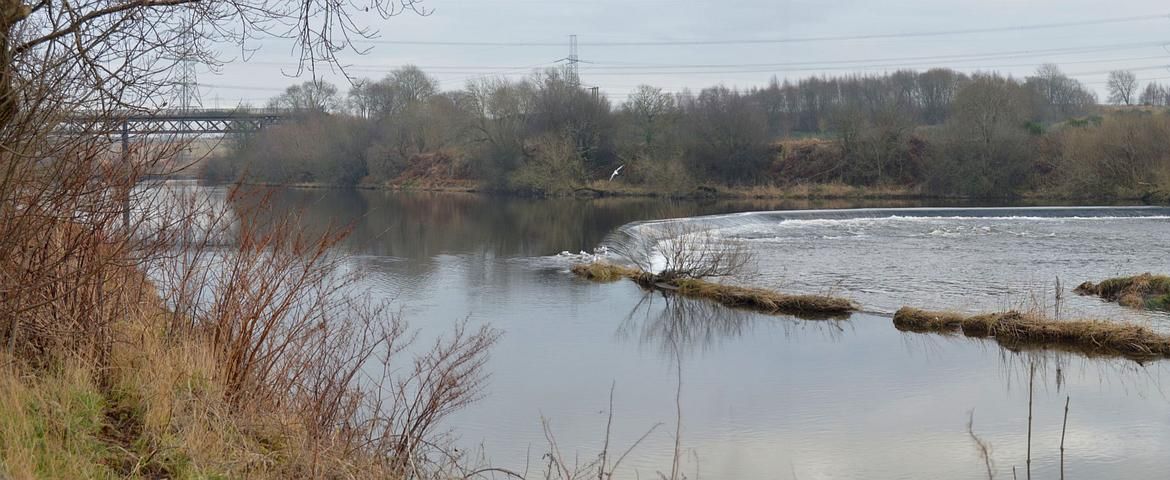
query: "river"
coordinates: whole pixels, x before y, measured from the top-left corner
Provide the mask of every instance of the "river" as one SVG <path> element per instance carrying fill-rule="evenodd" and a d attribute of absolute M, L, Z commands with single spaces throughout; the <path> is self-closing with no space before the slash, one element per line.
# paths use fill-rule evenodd
<path fill-rule="evenodd" d="M 987 478 L 987 467 L 967 427 L 991 447 L 992 469 L 997 478 L 1025 478 L 1031 366 L 1035 364 L 1031 469 L 1036 478 L 1060 478 L 1060 448 L 1065 402 L 1069 401 L 1065 468 L 1069 478 L 1155 478 L 1170 470 L 1170 398 L 1161 383 L 1170 377 L 1166 361 L 1147 364 L 1050 352 L 1011 352 L 988 341 L 897 332 L 890 314 L 903 305 L 974 312 L 1007 308 L 1053 309 L 1057 278 L 1065 288 L 1062 315 L 1135 320 L 1167 330 L 1170 316 L 1129 310 L 1070 293 L 1076 283 L 1150 271 L 1170 274 L 1170 209 L 1119 207 L 1085 208 L 973 208 L 969 205 L 931 208 L 912 202 L 791 202 L 671 201 L 651 199 L 541 200 L 471 195 L 318 190 L 281 190 L 275 205 L 302 209 L 307 224 L 353 224 L 353 233 L 342 245 L 377 296 L 394 302 L 424 335 L 440 334 L 462 319 L 491 325 L 504 332 L 487 365 L 492 376 L 481 400 L 450 418 L 449 426 L 463 450 L 496 466 L 533 473 L 543 470 L 549 443 L 541 420 L 546 421 L 564 458 L 585 464 L 597 456 L 605 440 L 611 390 L 613 397 L 610 455 L 618 455 L 651 430 L 622 463 L 617 478 L 654 478 L 671 470 L 676 428 L 680 429 L 681 469 L 691 479 L 754 479 Z M 845 320 L 810 320 L 754 314 L 644 292 L 630 282 L 596 284 L 573 277 L 567 269 L 620 233 L 631 234 L 660 225 L 663 218 L 743 243 L 755 254 L 747 272 L 733 281 L 790 292 L 833 293 L 857 300 L 865 311 Z"/>

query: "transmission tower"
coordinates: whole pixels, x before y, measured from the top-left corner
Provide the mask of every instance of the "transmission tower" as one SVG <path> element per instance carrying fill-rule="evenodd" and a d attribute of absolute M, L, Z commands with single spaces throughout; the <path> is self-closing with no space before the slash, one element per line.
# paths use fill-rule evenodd
<path fill-rule="evenodd" d="M 198 108 L 202 106 L 202 102 L 197 79 L 197 73 L 195 69 L 195 62 L 189 59 L 185 59 L 180 63 L 179 96 L 179 108 L 183 111 L 188 111 L 194 108 Z"/>
<path fill-rule="evenodd" d="M 184 32 L 180 37 L 183 43 L 183 48 L 179 51 L 178 66 L 179 71 L 178 86 L 178 108 L 185 113 L 202 107 L 202 100 L 197 77 L 197 68 L 199 57 L 195 25 L 193 17 L 188 21 L 184 22 Z M 189 165 L 198 159 L 198 155 L 194 154 L 192 147 L 199 138 L 200 134 L 180 134 L 173 139 L 181 146 L 174 159 L 177 165 Z M 187 121 L 183 121 L 184 126 L 189 126 Z"/>
<path fill-rule="evenodd" d="M 197 52 L 196 39 L 193 20 L 185 23 L 182 39 L 184 47 L 180 53 L 179 64 L 179 96 L 178 101 L 180 110 L 185 112 L 203 106 L 199 88 L 196 68 L 197 64 L 196 58 Z"/>
<path fill-rule="evenodd" d="M 578 44 L 577 35 L 570 35 L 570 53 L 568 59 L 568 70 L 569 82 L 574 88 L 579 87 L 580 83 L 579 70 L 579 65 Z"/>

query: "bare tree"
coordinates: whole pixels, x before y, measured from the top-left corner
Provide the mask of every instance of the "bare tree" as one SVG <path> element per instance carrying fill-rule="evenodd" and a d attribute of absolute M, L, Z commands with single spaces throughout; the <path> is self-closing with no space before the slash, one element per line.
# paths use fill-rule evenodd
<path fill-rule="evenodd" d="M 439 84 L 438 80 L 428 75 L 416 66 L 408 65 L 391 72 L 387 79 L 397 92 L 403 103 L 415 103 L 422 102 L 439 92 Z"/>
<path fill-rule="evenodd" d="M 314 79 L 287 88 L 284 93 L 270 100 L 270 107 L 281 108 L 306 113 L 327 113 L 339 110 L 341 106 L 337 86 L 319 79 Z"/>
<path fill-rule="evenodd" d="M 731 276 L 742 272 L 752 260 L 752 254 L 742 242 L 718 237 L 711 232 L 678 222 L 665 221 L 639 225 L 632 229 L 622 231 L 610 238 L 613 252 L 649 275 L 652 282 L 668 282 L 680 279 L 696 279 Z"/>
<path fill-rule="evenodd" d="M 1133 105 L 1137 91 L 1137 78 L 1131 71 L 1117 70 L 1109 73 L 1107 84 L 1110 102 L 1116 104 Z"/>
<path fill-rule="evenodd" d="M 672 121 L 672 116 L 677 112 L 675 99 L 671 95 L 664 93 L 661 89 L 647 85 L 641 85 L 635 89 L 623 106 L 623 110 L 633 116 L 635 124 L 640 127 L 642 139 L 645 145 L 652 145 L 662 129 Z"/>
<path fill-rule="evenodd" d="M 1036 106 L 1037 114 L 1045 118 L 1053 120 L 1061 119 L 1076 115 L 1082 114 L 1097 102 L 1095 95 L 1080 82 L 1064 74 L 1056 64 L 1044 64 L 1039 67 L 1035 75 L 1027 78 L 1026 83 L 1035 92 L 1039 105 Z"/>
<path fill-rule="evenodd" d="M 380 120 L 396 115 L 417 104 L 422 103 L 439 93 L 439 84 L 437 79 L 428 75 L 416 66 L 408 65 L 393 71 L 381 80 L 375 81 L 366 79 L 357 81 L 349 93 L 350 102 L 355 114 L 362 117 Z"/>
<path fill-rule="evenodd" d="M 768 150 L 767 122 L 763 109 L 752 99 L 738 91 L 719 86 L 703 90 L 692 105 L 687 108 L 689 130 L 688 160 L 694 170 L 702 175 L 732 184 L 749 183 L 757 179 L 770 160 Z"/>
<path fill-rule="evenodd" d="M 1150 106 L 1164 106 L 1170 104 L 1170 89 L 1157 83 L 1150 82 L 1140 96 L 1140 104 Z"/>

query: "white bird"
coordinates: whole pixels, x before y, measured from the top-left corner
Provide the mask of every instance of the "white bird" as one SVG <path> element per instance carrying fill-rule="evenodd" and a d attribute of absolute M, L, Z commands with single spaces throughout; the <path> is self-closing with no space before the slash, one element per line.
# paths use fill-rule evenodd
<path fill-rule="evenodd" d="M 624 164 L 620 166 L 611 174 L 609 181 L 611 181 L 618 176 L 621 171 L 624 167 L 625 166 Z"/>

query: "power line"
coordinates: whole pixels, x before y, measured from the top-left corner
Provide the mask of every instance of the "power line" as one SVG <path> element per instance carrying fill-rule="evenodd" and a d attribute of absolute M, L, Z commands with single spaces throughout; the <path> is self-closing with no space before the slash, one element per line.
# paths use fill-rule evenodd
<path fill-rule="evenodd" d="M 1070 47 L 961 54 L 857 59 L 843 60 L 809 61 L 766 63 L 728 64 L 642 64 L 626 62 L 582 61 L 588 64 L 601 65 L 614 69 L 636 69 L 640 68 L 651 69 L 689 68 L 758 67 L 785 67 L 827 65 L 840 65 L 879 62 L 927 62 L 972 61 L 1054 56 L 1159 47 L 1167 46 L 1170 42 L 1164 41 L 1152 41 L 1080 47 Z"/>
<path fill-rule="evenodd" d="M 659 41 L 611 41 L 581 42 L 582 46 L 601 47 L 668 46 L 740 45 L 755 44 L 769 44 L 802 43 L 932 37 L 1024 31 L 1139 22 L 1170 18 L 1168 14 L 1158 14 L 1090 20 L 971 29 L 913 32 L 831 36 L 797 37 L 770 39 L 679 40 Z M 421 40 L 368 40 L 361 43 L 399 45 L 519 47 L 563 47 L 562 43 L 534 41 L 443 41 Z"/>
<path fill-rule="evenodd" d="M 905 69 L 912 66 L 905 64 L 877 64 L 873 65 L 864 65 L 840 67 L 814 67 L 778 70 L 773 68 L 769 69 L 737 69 L 715 70 L 665 71 L 600 71 L 588 70 L 587 73 L 597 76 L 634 76 L 657 75 L 717 75 L 763 73 L 778 73 L 840 71 L 862 73 L 866 71 L 878 70 Z M 1126 68 L 1126 70 L 1146 70 L 1168 67 L 1164 64 Z M 997 68 L 993 66 L 985 66 L 983 67 L 967 67 L 966 70 L 977 70 L 981 68 Z M 1085 75 L 1100 73 L 1107 73 L 1108 71 L 1099 72 L 1083 73 Z M 946 65 L 937 65 L 942 68 Z"/>
<path fill-rule="evenodd" d="M 887 63 L 904 62 L 896 65 L 931 64 L 942 64 L 958 62 L 1059 56 L 1161 47 L 1170 45 L 1167 41 L 1150 41 L 1090 46 L 1069 47 L 939 55 L 833 60 L 780 62 L 767 63 L 705 64 L 659 64 L 635 62 L 578 60 L 589 68 L 592 64 L 608 70 L 629 70 L 646 71 L 690 68 L 694 69 L 765 68 L 809 67 L 828 68 L 840 65 L 849 65 L 853 68 L 860 68 L 875 62 Z M 455 74 L 490 73 L 528 69 L 558 63 L 554 62 L 545 62 L 532 65 L 522 66 L 446 65 L 425 66 L 412 64 L 392 65 L 360 64 L 347 65 L 346 69 L 352 71 L 377 73 L 388 72 L 407 66 L 415 66 L 434 74 Z M 296 66 L 287 62 L 247 62 L 247 64 L 281 66 Z M 1094 63 L 1098 60 L 1082 60 L 1054 63 Z M 1133 60 L 1163 58 L 1164 54 L 1157 57 L 1129 57 Z M 1115 59 L 1104 59 L 1099 62 L 1113 61 Z M 1027 66 L 1019 64 L 1003 66 Z"/>

